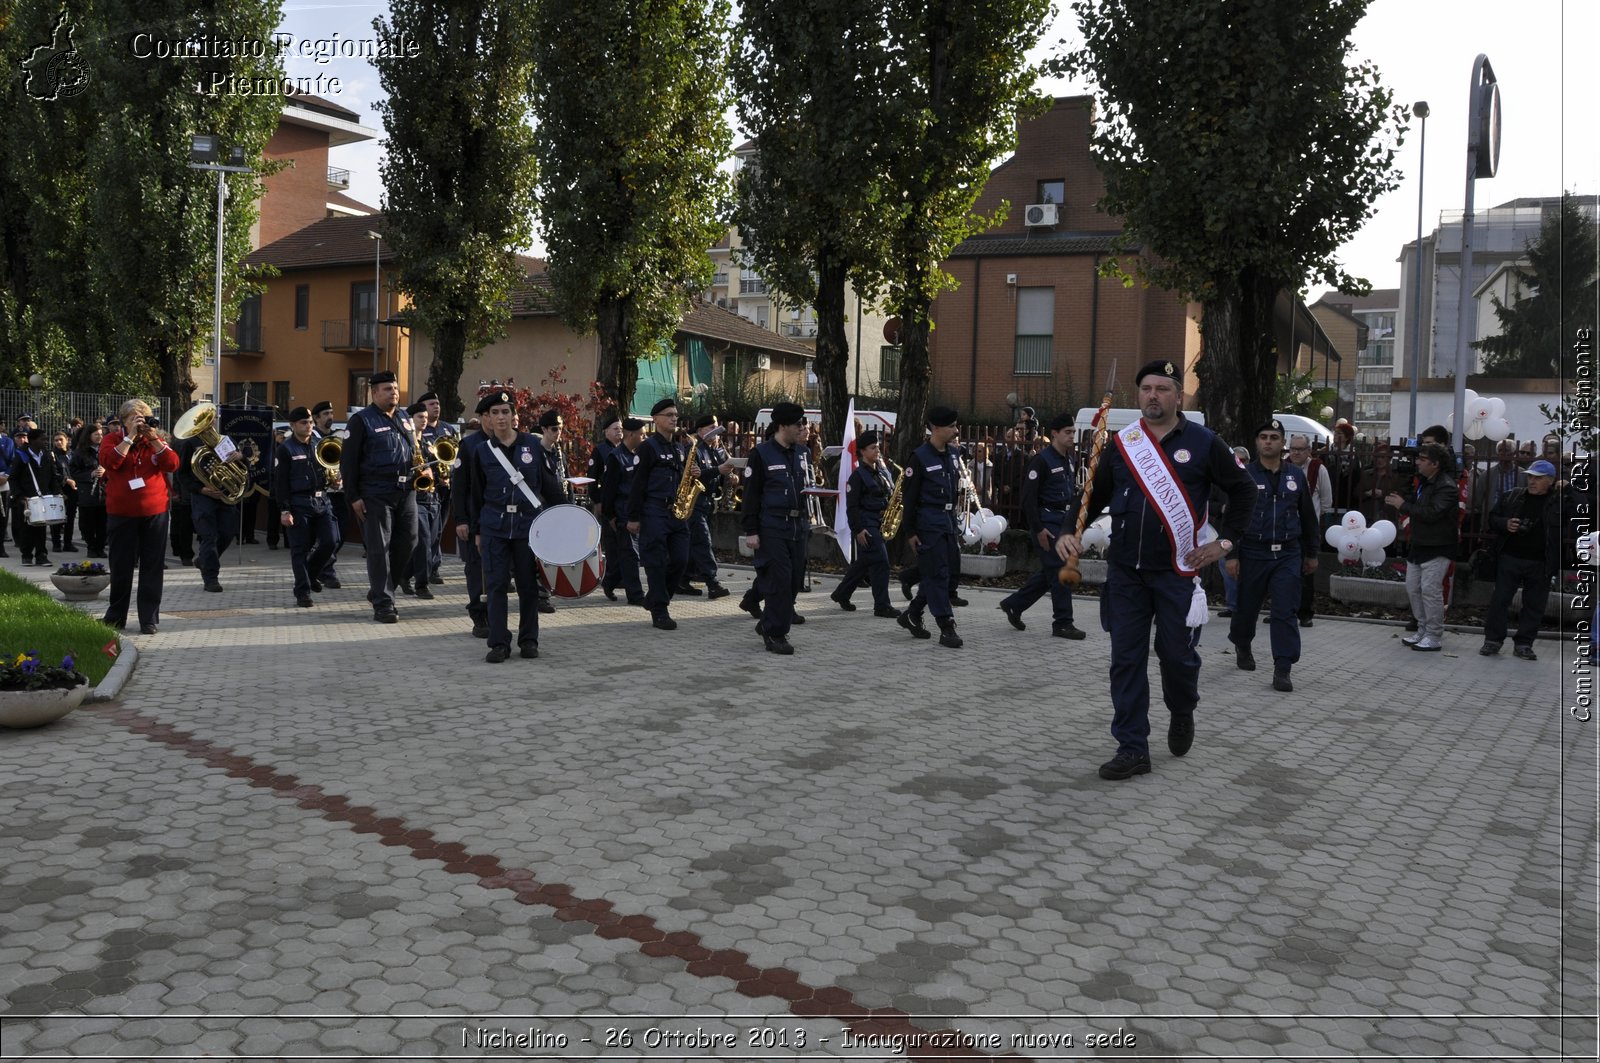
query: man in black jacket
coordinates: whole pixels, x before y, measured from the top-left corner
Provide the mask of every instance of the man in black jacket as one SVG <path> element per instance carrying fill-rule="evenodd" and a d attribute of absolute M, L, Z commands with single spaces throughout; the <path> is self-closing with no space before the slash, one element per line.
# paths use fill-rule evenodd
<path fill-rule="evenodd" d="M 1498 654 L 1506 637 L 1511 600 L 1520 588 L 1522 595 L 1522 608 L 1514 638 L 1514 656 L 1528 661 L 1537 660 L 1533 645 L 1550 591 L 1551 575 L 1560 568 L 1563 507 L 1561 493 L 1552 489 L 1558 472 L 1550 461 L 1538 460 L 1529 465 L 1526 487 L 1515 488 L 1502 496 L 1489 517 L 1489 528 L 1498 534 L 1497 549 L 1496 587 L 1486 617 L 1481 655 L 1488 656 Z"/>

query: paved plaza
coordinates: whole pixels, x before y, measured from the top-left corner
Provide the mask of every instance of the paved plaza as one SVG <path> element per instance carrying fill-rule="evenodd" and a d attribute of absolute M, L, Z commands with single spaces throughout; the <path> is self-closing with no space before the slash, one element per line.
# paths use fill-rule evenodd
<path fill-rule="evenodd" d="M 541 618 L 541 659 L 489 665 L 467 630 L 461 569 L 452 559 L 438 600 L 401 599 L 399 626 L 373 624 L 358 548 L 344 550 L 345 588 L 293 609 L 286 552 L 230 552 L 220 595 L 203 593 L 195 569 L 170 570 L 160 635 L 134 636 L 139 665 L 120 694 L 43 730 L 0 733 L 0 1043 L 5 1058 L 850 1058 L 1595 1058 L 1596 725 L 1573 719 L 1573 651 L 1542 640 L 1537 663 L 1477 656 L 1478 636 L 1448 634 L 1443 655 L 1406 651 L 1400 626 L 1318 619 L 1288 695 L 1270 690 L 1271 671 L 1237 671 L 1220 621 L 1206 625 L 1196 747 L 1180 761 L 1165 751 L 1165 710 L 1153 710 L 1153 774 L 1114 784 L 1095 775 L 1110 754 L 1107 647 L 1093 598 L 1078 600 L 1084 643 L 1051 638 L 1044 604 L 1014 633 L 985 590 L 956 614 L 967 647 L 952 652 L 861 611 L 845 615 L 820 590 L 803 596 L 793 658 L 766 654 L 736 602 L 751 573 L 732 573 L 733 599 L 676 603 L 677 632 L 652 631 L 643 612 L 593 596 Z"/>

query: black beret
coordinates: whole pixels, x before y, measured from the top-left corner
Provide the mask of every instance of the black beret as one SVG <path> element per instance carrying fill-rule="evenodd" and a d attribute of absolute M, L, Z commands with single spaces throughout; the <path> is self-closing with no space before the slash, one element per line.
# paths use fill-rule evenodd
<path fill-rule="evenodd" d="M 373 375 L 370 379 L 369 384 L 373 386 L 389 383 L 393 383 L 397 381 L 396 374 L 392 371 L 384 370 Z"/>
<path fill-rule="evenodd" d="M 927 424 L 936 427 L 948 427 L 957 424 L 959 418 L 956 409 L 946 406 L 936 406 L 929 410 L 927 416 Z"/>
<path fill-rule="evenodd" d="M 612 411 L 601 414 L 597 417 L 596 422 L 597 428 L 602 432 L 607 429 L 613 424 L 617 423 L 621 418 L 616 412 Z"/>
<path fill-rule="evenodd" d="M 1171 361 L 1162 359 L 1150 362 L 1139 369 L 1135 377 L 1136 388 L 1146 375 L 1156 375 L 1168 377 L 1181 387 L 1183 378 L 1181 368 Z"/>
<path fill-rule="evenodd" d="M 304 420 L 312 418 L 311 410 L 304 406 L 298 406 L 288 411 L 287 420 L 292 423 Z"/>
<path fill-rule="evenodd" d="M 491 407 L 501 404 L 514 406 L 514 400 L 512 394 L 508 391 L 501 390 L 490 392 L 481 397 L 475 408 L 475 412 L 480 416 L 488 413 Z"/>
<path fill-rule="evenodd" d="M 324 400 L 315 404 L 311 409 L 312 416 L 317 416 L 324 412 L 333 410 L 333 406 L 330 401 Z"/>
<path fill-rule="evenodd" d="M 772 408 L 772 424 L 779 426 L 798 425 L 804 420 L 804 409 L 799 404 L 791 402 L 779 402 Z"/>
<path fill-rule="evenodd" d="M 542 429 L 556 427 L 563 417 L 558 410 L 551 408 L 542 413 L 538 421 L 538 426 Z"/>
<path fill-rule="evenodd" d="M 409 405 L 406 409 L 407 415 L 415 416 L 416 414 L 426 412 L 426 406 L 420 400 Z"/>
<path fill-rule="evenodd" d="M 625 431 L 634 432 L 642 430 L 646 424 L 645 420 L 635 417 L 628 417 L 622 420 L 622 425 Z"/>
<path fill-rule="evenodd" d="M 1271 431 L 1279 433 L 1280 435 L 1284 434 L 1284 429 L 1281 421 L 1276 418 L 1268 418 L 1257 427 L 1254 434 L 1258 436 L 1263 432 Z"/>
<path fill-rule="evenodd" d="M 716 414 L 703 414 L 696 418 L 693 428 L 697 431 L 716 423 L 717 419 Z"/>
<path fill-rule="evenodd" d="M 417 399 L 417 403 L 423 403 L 429 401 L 439 401 L 439 397 L 437 393 L 432 391 L 427 391 Z"/>
<path fill-rule="evenodd" d="M 880 434 L 875 430 L 866 430 L 856 440 L 858 450 L 863 449 L 868 446 L 875 445 L 880 443 Z"/>
<path fill-rule="evenodd" d="M 673 410 L 677 408 L 677 403 L 675 399 L 670 397 L 664 397 L 656 402 L 652 407 L 650 412 L 652 417 L 658 415 L 668 410 Z"/>
<path fill-rule="evenodd" d="M 1063 429 L 1070 428 L 1074 426 L 1076 422 L 1073 414 L 1067 412 L 1058 413 L 1047 425 L 1047 430 L 1053 432 Z"/>

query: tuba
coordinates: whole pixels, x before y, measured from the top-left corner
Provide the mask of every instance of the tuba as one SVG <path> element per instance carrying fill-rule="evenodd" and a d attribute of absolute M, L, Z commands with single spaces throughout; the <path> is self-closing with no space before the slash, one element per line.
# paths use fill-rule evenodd
<path fill-rule="evenodd" d="M 676 520 L 687 520 L 691 514 L 699 494 L 704 490 L 704 484 L 699 475 L 698 465 L 694 455 L 694 444 L 691 443 L 687 452 L 684 456 L 684 470 L 672 506 L 672 517 Z"/>
<path fill-rule="evenodd" d="M 223 440 L 216 427 L 217 414 L 216 407 L 210 403 L 199 403 L 186 412 L 173 427 L 172 434 L 177 439 L 196 438 L 197 442 L 189 458 L 191 471 L 205 485 L 219 492 L 224 503 L 231 505 L 239 503 L 252 489 L 248 468 L 242 463 L 232 463 L 224 460 L 216 454 Z"/>
<path fill-rule="evenodd" d="M 895 482 L 884 510 L 881 516 L 880 532 L 884 540 L 891 540 L 898 534 L 904 513 L 904 504 L 903 491 L 906 471 L 902 468 Z"/>

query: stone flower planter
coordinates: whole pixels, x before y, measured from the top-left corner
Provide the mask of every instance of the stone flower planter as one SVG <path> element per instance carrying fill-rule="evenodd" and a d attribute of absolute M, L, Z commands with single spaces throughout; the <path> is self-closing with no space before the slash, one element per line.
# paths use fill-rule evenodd
<path fill-rule="evenodd" d="M 15 728 L 31 728 L 50 723 L 64 716 L 80 705 L 90 689 L 86 683 L 69 689 L 0 691 L 0 727 Z"/>
<path fill-rule="evenodd" d="M 1004 554 L 987 555 L 971 554 L 960 554 L 961 574 L 981 578 L 998 578 L 1004 576 L 1006 572 L 1008 559 Z"/>
<path fill-rule="evenodd" d="M 1404 582 L 1329 574 L 1329 590 L 1330 596 L 1347 603 L 1378 605 L 1400 609 L 1409 609 L 1409 601 Z"/>
<path fill-rule="evenodd" d="M 65 600 L 72 601 L 84 601 L 96 599 L 108 586 L 110 581 L 109 574 L 66 575 L 58 573 L 52 573 L 49 578 Z"/>

